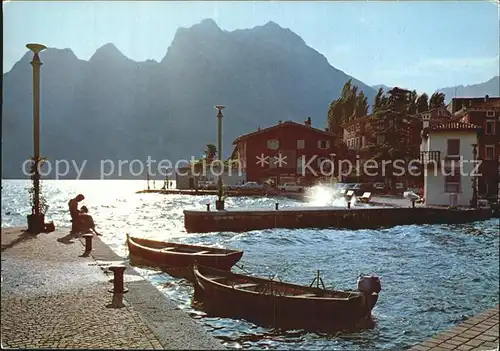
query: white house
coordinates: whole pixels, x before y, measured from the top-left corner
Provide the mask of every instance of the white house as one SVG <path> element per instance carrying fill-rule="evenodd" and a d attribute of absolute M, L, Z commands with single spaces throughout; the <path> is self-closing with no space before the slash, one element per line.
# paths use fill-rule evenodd
<path fill-rule="evenodd" d="M 472 124 L 452 120 L 432 122 L 424 117 L 421 148 L 421 159 L 424 165 L 424 196 L 426 205 L 455 206 L 469 207 L 473 193 L 473 178 L 475 166 L 473 151 L 473 145 L 477 146 L 478 140 L 477 133 L 478 127 Z"/>

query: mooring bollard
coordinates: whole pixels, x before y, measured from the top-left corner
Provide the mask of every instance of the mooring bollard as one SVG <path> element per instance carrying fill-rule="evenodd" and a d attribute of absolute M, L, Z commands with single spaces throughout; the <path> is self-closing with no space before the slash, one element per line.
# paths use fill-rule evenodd
<path fill-rule="evenodd" d="M 85 252 L 90 253 L 92 250 L 92 246 L 93 234 L 84 234 L 83 236 L 85 239 Z"/>
<path fill-rule="evenodd" d="M 412 200 L 412 208 L 415 208 L 415 200 Z"/>
<path fill-rule="evenodd" d="M 279 203 L 275 203 L 275 210 L 278 210 L 279 208 Z"/>
<path fill-rule="evenodd" d="M 124 265 L 114 265 L 109 267 L 109 271 L 110 270 L 114 273 L 113 284 L 113 289 L 108 290 L 113 293 L 116 294 L 122 294 L 127 292 L 129 290 L 124 287 L 124 272 L 126 268 Z"/>
<path fill-rule="evenodd" d="M 206 206 L 207 211 L 210 211 L 210 203 L 207 203 Z"/>
<path fill-rule="evenodd" d="M 347 208 L 350 209 L 351 207 L 351 203 L 349 200 L 347 203 Z"/>

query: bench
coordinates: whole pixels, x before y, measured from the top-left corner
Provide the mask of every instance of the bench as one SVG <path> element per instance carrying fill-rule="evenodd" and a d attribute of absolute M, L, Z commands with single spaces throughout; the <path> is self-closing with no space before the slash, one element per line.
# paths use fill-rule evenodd
<path fill-rule="evenodd" d="M 200 252 L 196 252 L 192 254 L 199 255 L 205 254 L 211 252 L 209 251 L 198 251 Z"/>
<path fill-rule="evenodd" d="M 371 197 L 371 192 L 364 192 L 362 196 L 358 198 L 359 201 L 363 203 L 368 203 L 370 201 Z"/>
<path fill-rule="evenodd" d="M 294 297 L 314 297 L 318 295 L 310 293 L 304 293 L 306 294 L 294 295 Z"/>
<path fill-rule="evenodd" d="M 242 283 L 244 284 L 239 284 L 233 285 L 233 288 L 242 289 L 246 288 L 255 287 L 259 285 L 260 284 L 252 283 Z"/>
<path fill-rule="evenodd" d="M 227 278 L 223 276 L 217 276 L 215 277 L 210 277 L 209 279 L 213 281 L 217 280 L 221 280 Z"/>

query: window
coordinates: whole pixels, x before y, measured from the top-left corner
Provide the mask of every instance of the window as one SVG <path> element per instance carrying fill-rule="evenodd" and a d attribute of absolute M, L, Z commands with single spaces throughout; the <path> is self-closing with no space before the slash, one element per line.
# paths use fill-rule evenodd
<path fill-rule="evenodd" d="M 318 148 L 321 149 L 328 149 L 329 147 L 329 141 L 327 140 L 319 140 L 318 143 Z"/>
<path fill-rule="evenodd" d="M 460 139 L 448 139 L 447 142 L 447 156 L 450 157 L 459 157 L 460 153 Z"/>
<path fill-rule="evenodd" d="M 305 147 L 305 140 L 297 140 L 297 149 L 304 149 Z"/>
<path fill-rule="evenodd" d="M 269 164 L 269 168 L 273 168 L 271 169 L 277 168 L 277 161 L 275 156 L 271 156 L 268 160 Z"/>
<path fill-rule="evenodd" d="M 273 150 L 277 150 L 279 147 L 279 141 L 276 139 L 270 139 L 268 140 L 267 141 L 267 145 L 268 149 Z"/>
<path fill-rule="evenodd" d="M 356 131 L 359 132 L 360 130 L 360 123 L 357 123 L 356 126 Z"/>
<path fill-rule="evenodd" d="M 317 160 L 317 165 L 319 169 L 327 172 L 330 171 L 331 162 L 330 162 L 328 158 L 324 157 L 319 157 Z"/>
<path fill-rule="evenodd" d="M 377 135 L 377 144 L 379 145 L 384 143 L 385 139 L 385 135 Z"/>
<path fill-rule="evenodd" d="M 452 168 L 454 169 L 447 168 L 449 169 L 445 169 L 445 187 L 444 192 L 447 193 L 459 193 L 461 189 L 461 181 L 459 168 Z"/>
<path fill-rule="evenodd" d="M 495 146 L 493 145 L 486 145 L 485 148 L 485 160 L 493 160 L 495 157 Z"/>
<path fill-rule="evenodd" d="M 303 174 L 303 170 L 305 162 L 305 157 L 304 157 L 300 156 L 302 157 L 297 158 L 297 174 Z"/>
<path fill-rule="evenodd" d="M 485 125 L 486 123 L 485 134 L 486 135 L 494 135 L 495 133 L 495 120 L 486 120 Z"/>
<path fill-rule="evenodd" d="M 491 110 L 487 110 L 489 111 L 486 111 L 486 116 L 489 117 L 494 117 L 495 115 L 495 111 Z"/>

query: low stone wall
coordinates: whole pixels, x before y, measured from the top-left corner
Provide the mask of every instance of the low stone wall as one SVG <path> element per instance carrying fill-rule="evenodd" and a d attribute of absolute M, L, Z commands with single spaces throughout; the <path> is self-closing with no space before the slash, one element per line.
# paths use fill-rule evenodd
<path fill-rule="evenodd" d="M 400 225 L 425 224 L 456 224 L 489 219 L 493 212 L 489 209 L 468 210 L 436 208 L 419 207 L 415 208 L 354 208 L 350 209 L 318 208 L 288 208 L 281 210 L 252 210 L 198 211 L 184 210 L 185 227 L 187 232 L 194 233 L 221 231 L 231 231 L 236 232 L 276 228 L 287 228 L 291 229 L 306 228 L 370 229 L 382 227 L 390 227 Z"/>

